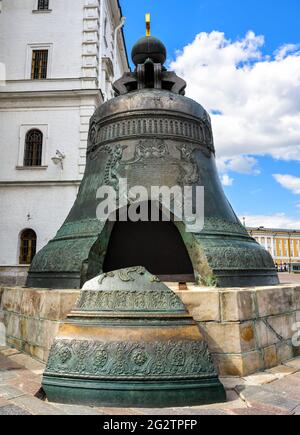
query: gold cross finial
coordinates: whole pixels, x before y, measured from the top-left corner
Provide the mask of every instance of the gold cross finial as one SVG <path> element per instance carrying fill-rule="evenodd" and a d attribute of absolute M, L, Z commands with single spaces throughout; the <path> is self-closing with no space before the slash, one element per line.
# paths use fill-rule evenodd
<path fill-rule="evenodd" d="M 151 17 L 150 13 L 147 13 L 146 16 L 146 36 L 148 36 L 148 38 L 151 34 Z"/>

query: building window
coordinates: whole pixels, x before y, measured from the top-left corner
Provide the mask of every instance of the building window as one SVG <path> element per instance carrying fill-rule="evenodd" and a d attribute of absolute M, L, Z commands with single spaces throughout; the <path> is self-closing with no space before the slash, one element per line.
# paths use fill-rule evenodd
<path fill-rule="evenodd" d="M 43 135 L 41 131 L 36 129 L 29 130 L 26 135 L 25 142 L 24 162 L 24 166 L 41 166 L 42 162 L 42 153 L 43 139 Z"/>
<path fill-rule="evenodd" d="M 25 229 L 27 230 L 22 231 L 20 238 L 20 254 L 19 263 L 22 264 L 31 264 L 32 261 L 36 253 L 36 246 L 37 238 L 36 234 L 33 230 L 29 229 Z"/>
<path fill-rule="evenodd" d="M 49 0 L 38 0 L 38 8 L 36 9 L 41 10 L 48 10 L 49 8 Z"/>
<path fill-rule="evenodd" d="M 33 50 L 32 53 L 32 58 L 31 79 L 34 80 L 38 80 L 45 79 L 47 78 L 48 60 L 48 50 Z"/>

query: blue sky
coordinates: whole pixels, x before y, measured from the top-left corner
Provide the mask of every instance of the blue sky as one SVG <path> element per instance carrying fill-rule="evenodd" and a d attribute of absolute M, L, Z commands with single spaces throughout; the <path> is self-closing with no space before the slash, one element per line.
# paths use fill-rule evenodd
<path fill-rule="evenodd" d="M 217 155 L 222 162 L 219 166 L 226 193 L 239 216 L 247 216 L 247 223 L 269 226 L 294 227 L 300 228 L 300 101 L 300 27 L 300 0 L 292 0 L 209 0 L 120 0 L 126 19 L 125 34 L 129 55 L 133 44 L 145 31 L 144 16 L 146 12 L 151 12 L 152 34 L 163 40 L 168 50 L 168 58 L 173 68 L 188 81 L 188 92 L 209 110 L 218 109 L 223 116 L 212 116 Z M 220 69 L 226 73 L 225 79 L 208 80 L 209 93 L 221 96 L 219 101 L 204 93 L 206 82 L 196 78 L 202 74 L 205 78 L 204 61 L 209 65 L 211 77 L 218 70 L 218 54 L 221 54 Z M 241 87 L 241 103 L 232 86 L 239 69 L 237 57 L 242 57 L 246 52 L 246 63 L 250 69 L 256 65 L 255 72 L 244 71 L 236 87 Z M 241 144 L 230 144 L 230 138 L 236 124 Z M 262 123 L 250 115 L 254 101 L 258 101 L 258 114 Z M 249 117 L 249 130 L 253 132 L 251 140 L 246 138 L 247 116 Z M 284 54 L 276 57 L 274 53 L 284 46 Z M 194 40 L 200 32 L 207 32 L 200 40 Z M 242 108 L 243 114 L 239 116 L 238 104 L 243 104 Z M 193 44 L 189 50 L 184 50 L 188 44 Z M 250 30 L 256 35 L 246 36 Z M 228 51 L 233 54 L 228 62 Z M 257 133 L 257 147 L 254 139 Z"/>
<path fill-rule="evenodd" d="M 163 40 L 167 47 L 170 56 L 174 55 L 174 52 L 193 40 L 196 34 L 201 31 L 210 32 L 214 30 L 225 32 L 228 37 L 234 39 L 245 34 L 248 30 L 252 30 L 259 34 L 265 34 L 267 41 L 266 50 L 271 52 L 283 43 L 299 43 L 300 39 L 300 4 L 299 0 L 242 0 L 119 0 L 127 20 L 126 27 L 126 40 L 129 49 L 137 38 L 144 35 L 144 16 L 147 11 L 152 14 L 152 33 Z"/>

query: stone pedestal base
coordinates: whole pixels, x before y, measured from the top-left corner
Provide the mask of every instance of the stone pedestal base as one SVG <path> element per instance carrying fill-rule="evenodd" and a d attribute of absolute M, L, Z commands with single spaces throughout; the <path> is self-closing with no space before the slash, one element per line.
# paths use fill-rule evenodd
<path fill-rule="evenodd" d="M 271 287 L 244 288 L 232 289 L 207 289 L 188 286 L 188 291 L 176 291 L 187 307 L 190 313 L 199 324 L 205 334 L 209 344 L 209 348 L 217 365 L 220 376 L 246 376 L 262 370 L 270 369 L 300 354 L 300 339 L 298 339 L 299 346 L 294 346 L 298 340 L 291 340 L 297 337 L 297 333 L 300 329 L 300 286 L 287 284 Z"/>
<path fill-rule="evenodd" d="M 300 285 L 281 285 L 273 287 L 263 287 L 242 289 L 221 289 L 201 288 L 188 284 L 188 290 L 179 291 L 176 284 L 168 285 L 174 290 L 186 305 L 190 313 L 199 324 L 208 341 L 211 354 L 215 360 L 221 376 L 245 376 L 274 367 L 300 354 L 300 347 L 293 346 L 292 341 L 293 336 L 297 337 L 296 325 L 300 320 Z M 5 324 L 8 344 L 42 361 L 47 362 L 50 348 L 57 333 L 60 323 L 73 308 L 80 293 L 78 290 L 43 290 L 2 287 L 0 291 L 0 320 Z"/>
<path fill-rule="evenodd" d="M 14 288 L 8 287 L 0 287 L 0 322 L 3 322 L 6 328 L 6 339 L 7 345 L 15 348 L 43 362 L 47 362 L 51 346 L 59 328 L 60 322 L 67 316 L 74 306 L 80 293 L 80 290 L 61 290 L 57 291 L 49 290 L 27 289 L 19 287 Z"/>
<path fill-rule="evenodd" d="M 25 265 L 21 265 L 19 266 L 0 266 L 0 286 L 24 286 L 26 283 L 27 276 L 28 274 L 29 266 Z"/>

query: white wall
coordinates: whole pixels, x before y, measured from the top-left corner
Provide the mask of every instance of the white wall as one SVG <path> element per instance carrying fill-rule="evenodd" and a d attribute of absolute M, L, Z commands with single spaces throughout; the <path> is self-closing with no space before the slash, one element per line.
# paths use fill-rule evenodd
<path fill-rule="evenodd" d="M 36 232 L 38 241 L 37 247 L 38 251 L 53 238 L 67 216 L 75 200 L 79 184 L 84 172 L 89 120 L 97 106 L 102 102 L 100 88 L 111 98 L 112 92 L 102 73 L 101 57 L 109 57 L 114 64 L 114 30 L 120 21 L 119 11 L 116 0 L 50 0 L 50 12 L 36 13 L 37 0 L 1 0 L 2 8 L 0 15 L 0 63 L 5 63 L 7 80 L 6 86 L 0 86 L 0 149 L 2 158 L 0 160 L 0 266 L 17 266 L 19 262 L 19 236 L 22 229 L 31 228 Z M 42 168 L 36 169 L 22 168 L 26 132 L 32 128 L 40 128 L 44 135 Z M 49 74 L 46 80 L 31 80 L 31 48 L 49 48 Z M 128 69 L 121 35 L 118 36 L 118 62 L 116 74 L 119 77 Z M 52 161 L 57 149 L 65 155 L 63 170 Z M 103 42 L 101 22 L 107 15 L 107 48 Z M 100 17 L 101 4 L 105 15 Z M 32 219 L 27 219 L 29 213 Z"/>
<path fill-rule="evenodd" d="M 53 238 L 67 216 L 72 206 L 77 193 L 77 186 L 59 186 L 55 185 L 42 187 L 38 186 L 29 186 L 2 188 L 0 186 L 0 266 L 7 265 L 11 266 L 19 264 L 19 237 L 22 230 L 29 228 L 34 230 L 37 235 L 37 250 L 40 250 L 49 240 Z M 31 217 L 29 221 L 27 217 L 29 213 Z"/>
<path fill-rule="evenodd" d="M 52 109 L 42 108 L 26 110 L 22 109 L 6 111 L 0 111 L 1 122 L 0 129 L 0 143 L 1 151 L 6 158 L 0 160 L 0 181 L 17 181 L 78 180 L 78 148 L 80 139 L 79 135 L 80 115 L 79 105 L 76 106 L 67 108 L 58 106 Z M 43 161 L 46 166 L 46 169 L 34 169 L 28 168 L 16 169 L 21 162 L 24 151 L 24 132 L 32 128 L 37 128 L 45 132 L 43 140 Z M 52 162 L 51 158 L 55 156 L 56 149 L 66 155 L 63 165 L 63 170 Z"/>
<path fill-rule="evenodd" d="M 109 81 L 106 80 L 106 75 L 104 71 L 104 65 L 102 65 L 102 70 L 100 73 L 100 86 L 104 94 L 106 100 L 113 97 L 114 93 L 111 86 L 113 82 L 121 77 L 124 73 L 129 70 L 126 59 L 126 49 L 123 44 L 122 32 L 121 28 L 117 33 L 117 45 L 115 48 L 115 30 L 119 25 L 121 20 L 120 16 L 116 14 L 117 6 L 117 0 L 101 0 L 102 4 L 101 10 L 103 13 L 102 18 L 100 15 L 100 43 L 101 47 L 100 54 L 101 58 L 110 58 L 114 67 L 114 76 L 110 77 Z"/>
<path fill-rule="evenodd" d="M 30 79 L 30 69 L 31 59 L 28 55 L 28 49 L 31 44 L 51 44 L 53 49 L 52 56 L 52 65 L 50 65 L 50 78 L 65 78 L 80 77 L 82 64 L 81 51 L 83 24 L 83 10 L 84 0 L 50 0 L 50 7 L 52 11 L 48 13 L 32 13 L 36 8 L 37 0 L 2 0 L 2 12 L 0 16 L 0 62 L 5 62 L 7 69 L 7 78 L 10 80 Z"/>

